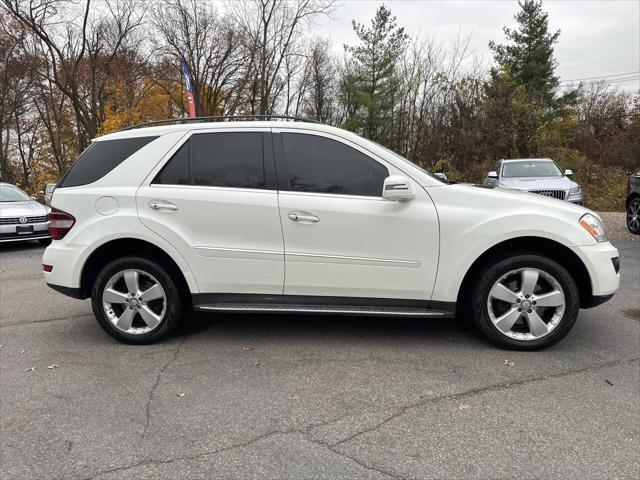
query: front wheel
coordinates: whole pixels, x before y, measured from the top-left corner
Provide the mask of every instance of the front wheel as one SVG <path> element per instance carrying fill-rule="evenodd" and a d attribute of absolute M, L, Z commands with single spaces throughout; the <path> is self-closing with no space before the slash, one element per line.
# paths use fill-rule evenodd
<path fill-rule="evenodd" d="M 627 224 L 628 230 L 632 233 L 637 235 L 640 234 L 640 198 L 633 198 L 629 203 L 627 210 Z"/>
<path fill-rule="evenodd" d="M 579 294 L 575 281 L 565 268 L 551 259 L 533 254 L 521 254 L 500 259 L 489 265 L 479 274 L 471 299 L 472 313 L 475 324 L 486 337 L 495 344 L 505 348 L 517 350 L 534 350 L 547 347 L 559 341 L 568 333 L 575 323 L 579 309 Z"/>
<path fill-rule="evenodd" d="M 94 313 L 101 327 L 112 337 L 124 343 L 137 344 L 146 344 L 155 342 L 168 334 L 178 325 L 183 313 L 183 304 L 179 290 L 168 272 L 162 265 L 147 258 L 135 257 L 126 257 L 113 261 L 104 267 L 97 276 L 92 292 L 92 305 Z"/>

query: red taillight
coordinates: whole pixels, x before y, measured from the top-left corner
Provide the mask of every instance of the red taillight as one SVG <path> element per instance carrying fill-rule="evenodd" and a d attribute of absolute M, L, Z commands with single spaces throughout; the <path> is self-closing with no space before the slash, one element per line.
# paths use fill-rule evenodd
<path fill-rule="evenodd" d="M 42 264 L 43 270 L 45 272 L 52 272 L 54 266 L 46 264 Z"/>
<path fill-rule="evenodd" d="M 75 218 L 69 214 L 53 208 L 48 216 L 50 222 L 49 227 L 49 231 L 53 240 L 61 240 L 68 233 L 75 223 Z"/>

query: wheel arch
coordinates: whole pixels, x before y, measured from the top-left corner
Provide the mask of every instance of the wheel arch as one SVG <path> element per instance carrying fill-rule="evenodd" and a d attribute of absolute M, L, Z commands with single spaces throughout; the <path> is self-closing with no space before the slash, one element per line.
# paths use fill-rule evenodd
<path fill-rule="evenodd" d="M 632 192 L 627 196 L 625 206 L 626 204 L 626 208 L 628 208 L 632 200 L 640 198 L 640 192 L 634 192 L 636 191 Z"/>
<path fill-rule="evenodd" d="M 83 265 L 80 277 L 80 293 L 83 299 L 91 296 L 92 282 L 100 270 L 108 263 L 120 257 L 132 255 L 149 258 L 159 263 L 168 270 L 177 281 L 179 290 L 184 293 L 184 297 L 190 301 L 190 289 L 187 279 L 176 261 L 165 251 L 160 247 L 148 241 L 136 238 L 120 238 L 105 242 L 95 249 L 88 257 Z"/>
<path fill-rule="evenodd" d="M 587 308 L 592 305 L 593 299 L 591 279 L 587 268 L 579 257 L 569 248 L 557 241 L 542 237 L 529 236 L 513 238 L 503 241 L 491 247 L 480 255 L 472 264 L 465 275 L 458 293 L 457 302 L 458 307 L 463 306 L 463 300 L 473 285 L 473 279 L 494 259 L 510 252 L 517 253 L 527 253 L 540 254 L 552 259 L 567 269 L 576 282 L 580 296 L 580 308 Z"/>

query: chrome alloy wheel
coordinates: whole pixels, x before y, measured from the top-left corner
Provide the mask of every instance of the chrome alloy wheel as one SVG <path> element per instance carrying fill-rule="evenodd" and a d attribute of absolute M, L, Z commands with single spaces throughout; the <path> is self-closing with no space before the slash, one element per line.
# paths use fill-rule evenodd
<path fill-rule="evenodd" d="M 157 280 L 151 275 L 141 270 L 135 269 L 126 269 L 113 275 L 105 285 L 102 296 L 103 309 L 108 319 L 117 329 L 128 334 L 138 335 L 148 333 L 162 323 L 167 307 L 167 299 L 165 291 Z"/>
<path fill-rule="evenodd" d="M 636 200 L 631 201 L 627 210 L 627 222 L 630 230 L 636 231 L 640 230 L 640 201 Z"/>
<path fill-rule="evenodd" d="M 489 317 L 498 330 L 503 334 L 513 339 L 529 341 L 538 339 L 547 335 L 559 324 L 564 314 L 566 303 L 564 292 L 559 282 L 550 274 L 537 268 L 521 268 L 507 272 L 495 282 L 489 293 L 487 303 Z"/>

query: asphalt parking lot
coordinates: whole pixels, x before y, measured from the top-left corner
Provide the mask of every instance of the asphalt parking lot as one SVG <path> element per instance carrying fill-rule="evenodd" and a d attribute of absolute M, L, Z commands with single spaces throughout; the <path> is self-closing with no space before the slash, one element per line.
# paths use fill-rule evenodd
<path fill-rule="evenodd" d="M 71 300 L 45 287 L 40 269 L 42 248 L 36 245 L 0 245 L 0 344 L 1 478 L 36 478 L 156 479 L 193 478 L 355 479 L 360 478 L 640 478 L 640 242 L 617 241 L 621 253 L 623 285 L 613 301 L 592 310 L 581 311 L 576 327 L 561 344 L 542 352 L 521 353 L 499 350 L 484 342 L 464 320 L 405 320 L 376 318 L 226 315 L 195 316 L 169 341 L 146 347 L 120 345 L 102 332 L 94 320 L 89 301 Z"/>

